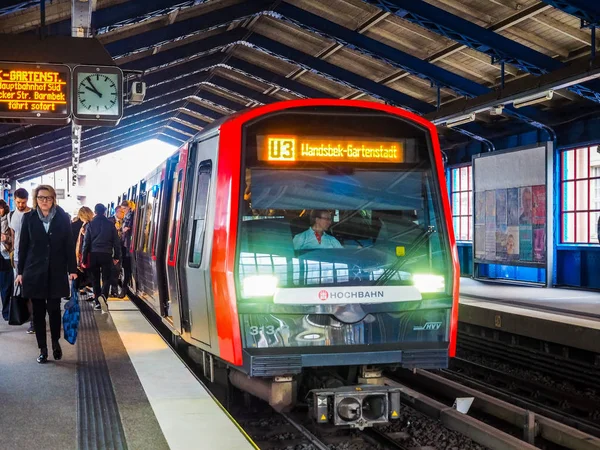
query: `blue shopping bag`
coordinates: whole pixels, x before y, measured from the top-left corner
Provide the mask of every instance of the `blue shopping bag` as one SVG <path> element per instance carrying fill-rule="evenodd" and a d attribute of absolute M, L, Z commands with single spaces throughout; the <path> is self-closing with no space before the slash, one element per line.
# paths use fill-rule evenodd
<path fill-rule="evenodd" d="M 76 341 L 80 317 L 79 297 L 78 292 L 75 286 L 75 282 L 73 280 L 71 287 L 71 297 L 64 307 L 63 321 L 64 339 L 71 344 L 74 345 Z"/>

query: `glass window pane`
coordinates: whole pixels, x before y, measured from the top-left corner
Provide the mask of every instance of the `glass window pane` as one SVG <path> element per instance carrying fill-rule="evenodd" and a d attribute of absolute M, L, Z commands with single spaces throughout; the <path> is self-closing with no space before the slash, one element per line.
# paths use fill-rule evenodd
<path fill-rule="evenodd" d="M 461 217 L 461 223 L 460 240 L 469 240 L 468 231 L 469 226 L 468 225 L 469 217 L 465 216 Z"/>
<path fill-rule="evenodd" d="M 567 182 L 563 184 L 563 211 L 574 211 L 575 209 L 574 182 Z"/>
<path fill-rule="evenodd" d="M 473 194 L 471 190 L 468 195 L 468 200 L 469 204 L 468 213 L 470 216 L 473 215 Z"/>
<path fill-rule="evenodd" d="M 453 215 L 459 215 L 460 213 L 460 194 L 455 192 L 452 196 L 452 211 Z"/>
<path fill-rule="evenodd" d="M 467 170 L 468 174 L 468 190 L 472 190 L 472 166 L 468 166 Z"/>
<path fill-rule="evenodd" d="M 569 180 L 574 178 L 574 160 L 575 150 L 571 150 L 563 152 L 563 173 L 562 175 L 564 180 Z"/>
<path fill-rule="evenodd" d="M 568 213 L 563 215 L 563 242 L 570 243 L 574 242 L 574 235 L 575 237 L 574 228 L 574 213 Z"/>
<path fill-rule="evenodd" d="M 600 210 L 600 179 L 591 179 L 590 182 L 590 209 L 596 209 Z"/>
<path fill-rule="evenodd" d="M 464 192 L 460 194 L 461 196 L 461 200 L 460 198 L 461 203 L 460 207 L 461 215 L 467 215 L 469 210 L 468 205 L 469 194 L 468 192 Z"/>
<path fill-rule="evenodd" d="M 577 221 L 575 229 L 576 237 L 576 242 L 588 242 L 588 217 L 588 213 L 577 213 L 576 217 Z"/>
<path fill-rule="evenodd" d="M 452 173 L 451 177 L 452 181 L 452 185 L 451 189 L 453 193 L 459 190 L 459 169 L 452 169 Z"/>
<path fill-rule="evenodd" d="M 471 223 L 472 218 L 470 216 L 469 218 L 469 226 L 468 239 L 469 241 L 473 241 L 473 232 L 472 221 Z"/>
<path fill-rule="evenodd" d="M 588 180 L 576 181 L 576 209 L 579 211 L 588 210 L 588 187 L 589 185 Z"/>
<path fill-rule="evenodd" d="M 454 229 L 455 239 L 459 239 L 460 233 L 460 217 L 457 217 L 457 216 L 453 218 L 453 225 Z"/>
<path fill-rule="evenodd" d="M 588 173 L 589 168 L 588 153 L 589 151 L 587 147 L 576 149 L 576 173 L 575 175 L 577 179 L 586 178 L 589 176 L 589 171 Z"/>
<path fill-rule="evenodd" d="M 469 189 L 468 182 L 468 173 L 469 167 L 462 167 L 461 170 L 461 191 L 465 191 Z"/>
<path fill-rule="evenodd" d="M 590 214 L 590 242 L 595 244 L 599 243 L 598 234 L 597 229 L 598 231 L 598 221 L 600 217 L 600 212 L 594 212 Z"/>

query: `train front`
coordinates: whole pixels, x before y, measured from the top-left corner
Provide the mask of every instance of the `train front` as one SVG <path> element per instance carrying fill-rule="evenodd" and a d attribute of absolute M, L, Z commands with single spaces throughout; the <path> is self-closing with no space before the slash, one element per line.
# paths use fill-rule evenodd
<path fill-rule="evenodd" d="M 282 109 L 256 118 L 242 126 L 243 150 L 237 244 L 237 303 L 242 339 L 244 367 L 249 376 L 298 381 L 298 389 L 309 391 L 316 421 L 362 427 L 398 418 L 399 392 L 380 385 L 382 369 L 397 367 L 434 369 L 446 367 L 453 348 L 453 291 L 456 273 L 452 258 L 451 224 L 443 209 L 448 207 L 439 156 L 433 141 L 438 137 L 414 116 L 394 108 L 364 103 L 339 102 L 337 106 L 317 106 Z"/>

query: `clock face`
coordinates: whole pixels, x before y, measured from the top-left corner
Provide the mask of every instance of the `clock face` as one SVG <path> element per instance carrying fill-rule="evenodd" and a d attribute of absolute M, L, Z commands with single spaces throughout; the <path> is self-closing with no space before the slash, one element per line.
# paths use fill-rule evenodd
<path fill-rule="evenodd" d="M 79 72 L 77 75 L 76 110 L 79 115 L 102 116 L 118 116 L 120 113 L 120 104 L 119 100 L 120 90 L 118 84 L 118 75 L 111 73 L 93 73 Z"/>

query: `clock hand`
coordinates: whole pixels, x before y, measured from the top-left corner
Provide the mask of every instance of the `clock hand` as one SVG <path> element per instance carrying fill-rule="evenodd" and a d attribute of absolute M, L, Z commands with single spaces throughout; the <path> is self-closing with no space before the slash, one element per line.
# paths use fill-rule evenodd
<path fill-rule="evenodd" d="M 93 84 L 89 78 L 86 78 L 86 79 L 93 90 L 99 97 L 102 97 L 102 95 Z"/>
<path fill-rule="evenodd" d="M 98 91 L 87 86 L 84 86 L 84 88 L 90 91 L 95 93 L 101 97 L 103 96 L 98 92 Z"/>

